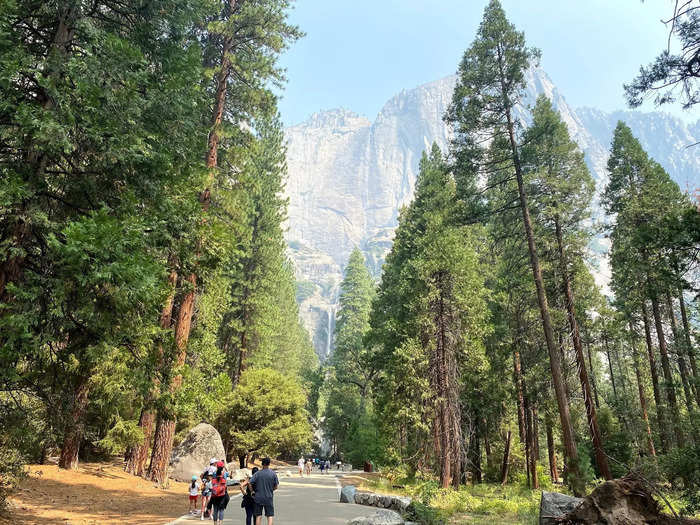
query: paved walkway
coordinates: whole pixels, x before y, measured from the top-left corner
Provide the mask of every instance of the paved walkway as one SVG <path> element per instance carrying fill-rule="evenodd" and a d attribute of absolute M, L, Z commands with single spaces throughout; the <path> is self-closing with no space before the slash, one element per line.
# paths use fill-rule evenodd
<path fill-rule="evenodd" d="M 336 475 L 315 473 L 308 477 L 281 477 L 279 487 L 275 494 L 275 525 L 345 525 L 350 519 L 360 516 L 371 514 L 374 509 L 358 505 L 339 503 L 339 486 Z M 224 524 L 229 525 L 245 524 L 245 512 L 240 506 L 240 495 L 231 500 L 226 510 Z M 201 522 L 199 516 L 184 516 L 172 523 L 182 524 L 207 523 L 207 520 Z M 230 487 L 228 493 L 233 494 L 236 487 Z M 263 525 L 267 522 L 263 518 Z"/>

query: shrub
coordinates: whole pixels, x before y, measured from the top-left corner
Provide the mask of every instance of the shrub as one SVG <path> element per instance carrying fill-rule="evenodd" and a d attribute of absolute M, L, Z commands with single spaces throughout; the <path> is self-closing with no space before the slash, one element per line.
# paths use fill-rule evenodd
<path fill-rule="evenodd" d="M 23 480 L 26 475 L 24 467 L 24 461 L 21 455 L 17 450 L 0 445 L 0 509 L 5 508 L 7 497 L 16 486 Z"/>

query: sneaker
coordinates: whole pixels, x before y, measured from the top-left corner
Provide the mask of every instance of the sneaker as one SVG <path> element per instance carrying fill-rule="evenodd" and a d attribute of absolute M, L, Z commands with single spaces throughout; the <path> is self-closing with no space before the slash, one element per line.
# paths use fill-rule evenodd
<path fill-rule="evenodd" d="M 202 513 L 200 516 L 200 520 L 203 521 L 204 521 L 204 516 Z"/>

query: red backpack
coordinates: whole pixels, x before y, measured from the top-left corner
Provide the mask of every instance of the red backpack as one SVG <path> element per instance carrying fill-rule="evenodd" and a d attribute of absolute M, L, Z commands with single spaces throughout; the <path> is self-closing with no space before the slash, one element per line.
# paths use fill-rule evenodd
<path fill-rule="evenodd" d="M 212 495 L 216 497 L 221 497 L 225 495 L 226 491 L 226 478 L 222 477 L 213 478 L 211 481 L 212 485 Z"/>

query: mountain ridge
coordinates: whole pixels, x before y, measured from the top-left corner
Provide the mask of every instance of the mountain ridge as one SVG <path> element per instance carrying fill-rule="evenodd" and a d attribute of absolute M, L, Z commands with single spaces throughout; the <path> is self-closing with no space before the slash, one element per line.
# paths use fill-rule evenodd
<path fill-rule="evenodd" d="M 357 246 L 362 250 L 375 277 L 379 277 L 384 256 L 390 248 L 400 208 L 412 199 L 420 155 L 435 142 L 447 152 L 451 132 L 442 119 L 452 97 L 457 75 L 450 75 L 400 92 L 388 99 L 373 120 L 346 108 L 335 108 L 314 113 L 301 123 L 286 128 L 288 175 L 286 195 L 290 200 L 286 236 L 301 291 L 298 295 L 301 315 L 313 338 L 315 347 L 321 358 L 325 358 L 332 348 L 333 314 L 336 305 L 343 268 L 352 249 Z M 690 124 L 663 112 L 644 113 L 633 111 L 606 112 L 592 108 L 572 108 L 545 72 L 538 67 L 527 71 L 524 104 L 515 111 L 520 125 L 527 125 L 529 118 L 528 106 L 533 106 L 538 95 L 545 94 L 550 98 L 582 150 L 600 193 L 607 180 L 606 163 L 613 129 L 618 119 L 623 117 L 651 155 L 664 166 L 683 189 L 700 186 L 700 146 L 694 149 L 684 146 L 700 140 L 700 121 Z"/>

